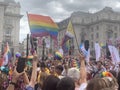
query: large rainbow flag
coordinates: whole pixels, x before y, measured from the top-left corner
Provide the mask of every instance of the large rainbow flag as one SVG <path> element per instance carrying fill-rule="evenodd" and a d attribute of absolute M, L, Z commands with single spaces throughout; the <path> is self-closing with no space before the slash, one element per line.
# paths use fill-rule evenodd
<path fill-rule="evenodd" d="M 53 38 L 57 38 L 58 33 L 58 29 L 59 29 L 57 25 L 49 16 L 45 16 L 32 14 L 28 14 L 28 18 L 30 27 L 31 35 L 36 37 L 40 37 L 49 35 Z"/>

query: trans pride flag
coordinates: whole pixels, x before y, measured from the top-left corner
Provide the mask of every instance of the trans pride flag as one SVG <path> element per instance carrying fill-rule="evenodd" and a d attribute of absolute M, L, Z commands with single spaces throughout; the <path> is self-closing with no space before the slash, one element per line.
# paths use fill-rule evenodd
<path fill-rule="evenodd" d="M 8 43 L 7 43 L 4 50 L 3 61 L 2 66 L 3 66 L 7 65 L 12 56 L 10 51 Z"/>
<path fill-rule="evenodd" d="M 64 52 L 64 53 L 68 53 L 70 48 L 70 42 L 69 44 L 70 39 L 73 39 L 74 37 L 74 33 L 72 23 L 73 22 L 69 21 L 65 35 L 62 41 L 62 44 L 61 45 Z"/>
<path fill-rule="evenodd" d="M 73 38 L 74 38 L 74 33 L 72 23 L 73 22 L 69 21 L 65 35 L 63 39 L 62 44 L 66 43 L 67 41 Z"/>
<path fill-rule="evenodd" d="M 36 37 L 40 37 L 49 35 L 53 38 L 56 39 L 58 34 L 58 29 L 59 29 L 56 23 L 54 23 L 54 22 L 49 16 L 45 16 L 32 14 L 28 14 L 28 18 L 29 22 L 31 35 Z"/>
<path fill-rule="evenodd" d="M 70 46 L 69 41 L 68 39 L 66 42 L 62 44 L 62 48 L 64 53 L 65 54 L 69 53 Z"/>

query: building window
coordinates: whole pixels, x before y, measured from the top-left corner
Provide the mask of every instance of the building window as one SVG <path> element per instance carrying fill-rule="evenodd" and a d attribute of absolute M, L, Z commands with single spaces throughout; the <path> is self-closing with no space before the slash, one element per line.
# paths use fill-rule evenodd
<path fill-rule="evenodd" d="M 94 32 L 94 30 L 92 26 L 91 28 L 91 32 Z"/>
<path fill-rule="evenodd" d="M 94 34 L 91 34 L 91 39 L 94 40 Z"/>
<path fill-rule="evenodd" d="M 84 19 L 82 19 L 82 23 L 84 23 Z"/>
<path fill-rule="evenodd" d="M 83 32 L 80 33 L 81 39 L 81 43 L 85 41 L 85 33 Z"/>
<path fill-rule="evenodd" d="M 115 25 L 114 30 L 117 30 L 117 26 L 116 27 Z"/>
<path fill-rule="evenodd" d="M 5 20 L 5 24 L 10 24 L 11 25 L 13 21 L 11 17 L 6 17 Z"/>
<path fill-rule="evenodd" d="M 94 46 L 92 41 L 91 44 L 91 48 L 95 47 Z"/>
<path fill-rule="evenodd" d="M 99 38 L 99 33 L 97 31 L 96 36 L 96 38 Z"/>
<path fill-rule="evenodd" d="M 86 30 L 84 29 L 86 28 L 82 28 L 82 31 Z"/>
<path fill-rule="evenodd" d="M 99 26 L 97 24 L 96 29 L 99 30 Z"/>
<path fill-rule="evenodd" d="M 11 30 L 7 29 L 6 31 L 5 29 L 5 35 L 11 35 Z"/>
<path fill-rule="evenodd" d="M 117 37 L 117 33 L 114 34 L 115 40 Z"/>
<path fill-rule="evenodd" d="M 107 33 L 107 38 L 109 39 L 113 37 L 113 31 L 111 30 L 110 29 Z"/>
<path fill-rule="evenodd" d="M 91 18 L 91 22 L 93 22 L 93 18 Z"/>
<path fill-rule="evenodd" d="M 99 20 L 99 17 L 97 15 L 97 20 Z"/>

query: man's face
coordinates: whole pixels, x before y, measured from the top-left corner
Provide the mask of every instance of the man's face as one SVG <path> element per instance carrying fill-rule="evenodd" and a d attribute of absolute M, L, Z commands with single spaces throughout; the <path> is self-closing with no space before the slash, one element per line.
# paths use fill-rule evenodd
<path fill-rule="evenodd" d="M 55 71 L 55 67 L 53 65 L 52 67 L 51 65 L 50 72 L 54 72 Z"/>
<path fill-rule="evenodd" d="M 45 68 L 43 67 L 41 67 L 41 71 L 44 72 L 45 72 Z"/>
<path fill-rule="evenodd" d="M 102 66 L 101 62 L 98 62 L 97 64 L 98 68 L 101 68 L 101 64 Z"/>

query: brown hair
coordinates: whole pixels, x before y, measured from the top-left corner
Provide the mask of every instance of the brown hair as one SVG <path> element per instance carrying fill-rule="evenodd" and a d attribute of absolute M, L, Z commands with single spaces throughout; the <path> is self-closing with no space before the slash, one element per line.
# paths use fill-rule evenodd
<path fill-rule="evenodd" d="M 107 77 L 103 77 L 105 78 L 95 78 L 91 80 L 88 82 L 88 86 L 87 86 L 86 90 L 104 90 L 105 88 L 117 88 L 118 86 L 117 82 L 115 78 Z M 111 89 L 109 89 L 109 90 L 110 90 Z"/>
<path fill-rule="evenodd" d="M 43 84 L 43 83 L 47 77 L 49 75 L 47 73 L 43 72 L 41 72 L 39 77 L 38 78 L 38 83 L 41 88 L 42 88 Z"/>

